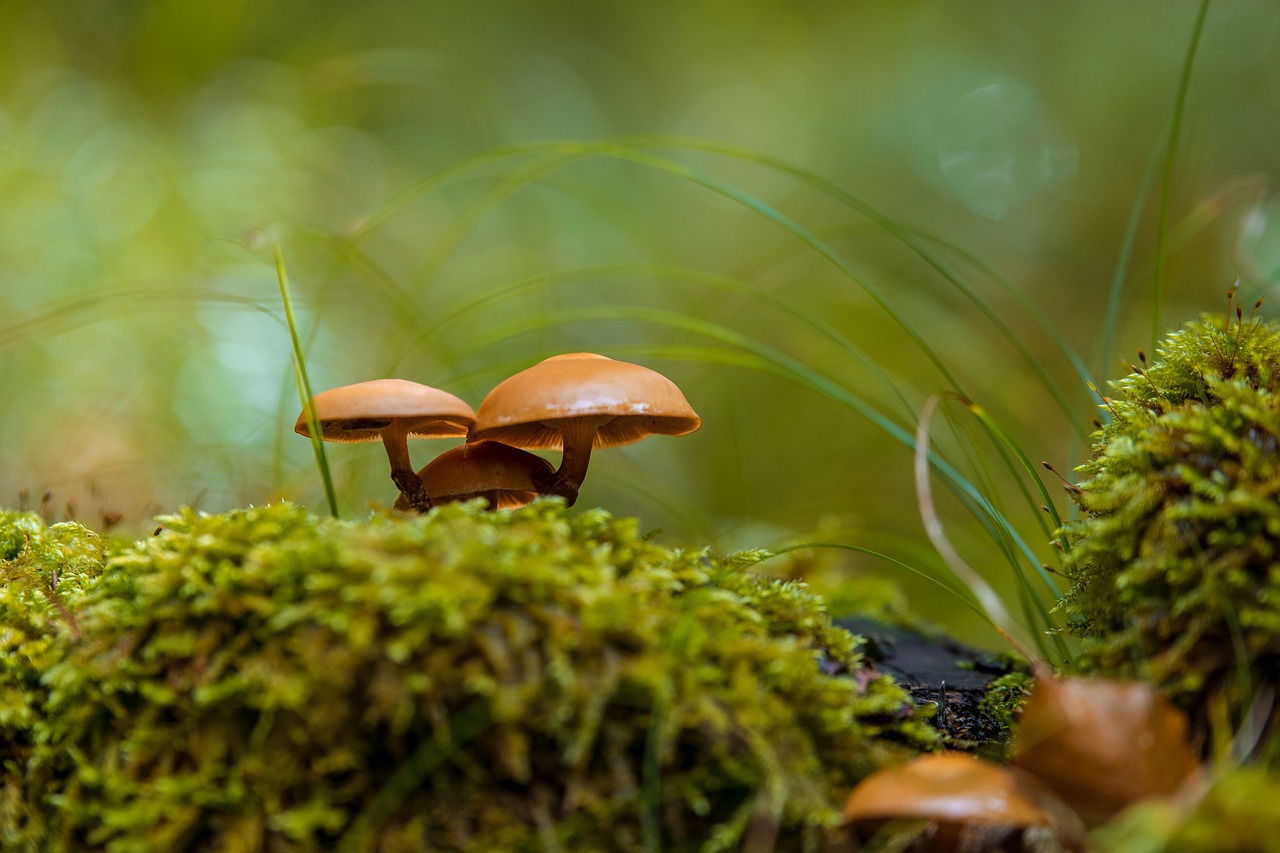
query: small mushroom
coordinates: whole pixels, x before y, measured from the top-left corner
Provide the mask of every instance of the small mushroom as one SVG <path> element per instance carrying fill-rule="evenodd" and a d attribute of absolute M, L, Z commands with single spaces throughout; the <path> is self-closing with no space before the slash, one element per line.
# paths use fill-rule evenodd
<path fill-rule="evenodd" d="M 1187 717 L 1154 688 L 1142 682 L 1079 678 L 1057 678 L 1040 666 L 1031 694 L 1023 709 L 1014 744 L 1012 762 L 1050 787 L 1089 822 L 1100 822 L 1142 800 L 1193 791 L 1201 780 L 1201 766 L 1189 742 Z"/>
<path fill-rule="evenodd" d="M 881 769 L 866 778 L 853 789 L 844 806 L 844 820 L 863 840 L 871 837 L 892 821 L 916 821 L 925 825 L 916 845 L 906 849 L 940 851 L 1003 849 L 1022 849 L 1026 832 L 1055 839 L 1059 848 L 1075 846 L 1081 833 L 1077 819 L 1042 784 L 1020 773 L 961 752 L 925 754 L 903 765 Z"/>
<path fill-rule="evenodd" d="M 525 506 L 539 494 L 533 480 L 538 476 L 548 477 L 554 473 L 554 467 L 545 460 L 528 452 L 494 441 L 479 441 L 454 448 L 444 453 L 418 471 L 426 491 L 433 504 L 484 498 L 491 509 L 512 509 Z M 395 509 L 411 509 L 408 497 L 403 496 L 396 502 Z"/>
<path fill-rule="evenodd" d="M 563 449 L 561 464 L 554 474 L 539 478 L 539 493 L 562 496 L 572 506 L 584 479 L 593 447 L 610 447 L 633 443 L 653 434 L 684 435 L 699 428 L 701 421 L 675 383 L 649 368 L 590 353 L 571 353 L 551 357 L 501 382 L 482 401 L 468 441 L 494 440 L 516 447 L 532 449 Z"/>
<path fill-rule="evenodd" d="M 431 507 L 430 500 L 413 468 L 407 445 L 407 438 L 446 438 L 466 435 L 476 415 L 467 403 L 450 393 L 411 381 L 398 379 L 378 379 L 332 389 L 316 394 L 312 402 L 324 441 L 365 442 L 379 440 L 383 442 L 390 462 L 392 480 L 412 508 L 424 511 Z M 310 437 L 305 408 L 295 423 L 295 432 Z"/>

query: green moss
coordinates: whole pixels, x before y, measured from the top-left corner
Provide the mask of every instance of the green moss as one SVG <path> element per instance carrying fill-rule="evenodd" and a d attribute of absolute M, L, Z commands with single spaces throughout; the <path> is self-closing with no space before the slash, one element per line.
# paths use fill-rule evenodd
<path fill-rule="evenodd" d="M 71 613 L 84 596 L 87 587 L 102 573 L 109 550 L 98 534 L 72 522 L 48 526 L 34 513 L 0 512 L 0 772 L 5 780 L 0 790 L 0 842 L 8 846 L 23 833 L 27 815 L 18 788 L 9 781 L 30 772 L 34 778 L 43 772 L 41 762 L 34 758 L 39 730 L 49 703 L 49 690 L 42 675 L 61 658 L 78 629 Z"/>
<path fill-rule="evenodd" d="M 827 612 L 834 618 L 861 617 L 924 632 L 929 626 L 914 613 L 902 586 L 888 573 L 875 571 L 870 557 L 851 547 L 839 545 L 818 544 L 773 555 L 768 552 L 760 552 L 764 558 L 769 558 L 768 571 L 773 575 L 801 581 L 824 600 Z M 810 536 L 817 543 L 835 542 L 847 534 L 845 528 L 824 519 Z"/>
<path fill-rule="evenodd" d="M 1029 696 L 1033 680 L 1026 671 L 1013 671 L 994 679 L 988 686 L 978 707 L 979 711 L 989 716 L 1000 729 L 1007 733 L 1012 731 L 1015 720 Z"/>
<path fill-rule="evenodd" d="M 1201 798 L 1190 803 L 1155 801 L 1140 805 L 1124 813 L 1112 823 L 1096 831 L 1091 836 L 1092 848 L 1102 853 L 1250 853 L 1280 850 L 1280 805 L 1274 793 L 1280 785 L 1280 774 L 1255 767 L 1238 767 L 1221 775 Z"/>
<path fill-rule="evenodd" d="M 1226 328 L 1221 318 L 1206 318 L 1166 337 L 1155 364 L 1114 384 L 1116 397 L 1107 404 L 1113 419 L 1096 435 L 1092 458 L 1082 467 L 1077 500 L 1084 516 L 1062 531 L 1069 548 L 1064 572 L 1074 582 L 1065 600 L 1074 631 L 1085 638 L 1080 664 L 1111 675 L 1138 675 L 1161 685 L 1205 726 L 1213 696 L 1222 697 L 1238 723 L 1259 687 L 1280 677 L 1280 417 L 1280 327 L 1270 323 L 1233 323 Z"/>
<path fill-rule="evenodd" d="M 515 513 L 495 514 L 453 504 L 412 520 L 382 515 L 361 523 L 318 519 L 285 505 L 207 516 L 188 511 L 165 520 L 165 531 L 116 557 L 73 603 L 80 639 L 57 627 L 45 656 L 31 666 L 44 692 L 27 702 L 38 714 L 0 726 L 0 740 L 26 744 L 4 764 L 4 842 L 8 849 L 139 851 L 169 849 L 317 850 L 736 849 L 749 825 L 777 828 L 779 849 L 811 849 L 852 783 L 898 751 L 933 740 L 901 690 L 884 679 L 861 685 L 854 639 L 830 624 L 819 600 L 798 583 L 771 581 L 700 552 L 674 551 L 644 540 L 633 522 L 590 511 L 569 519 L 558 503 L 540 503 Z"/>

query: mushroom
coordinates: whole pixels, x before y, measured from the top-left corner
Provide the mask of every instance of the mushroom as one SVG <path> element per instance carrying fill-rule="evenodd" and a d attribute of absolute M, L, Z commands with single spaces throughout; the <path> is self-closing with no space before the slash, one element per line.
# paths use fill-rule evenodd
<path fill-rule="evenodd" d="M 479 441 L 454 448 L 444 453 L 418 471 L 428 496 L 434 504 L 484 497 L 491 509 L 512 509 L 524 506 L 537 497 L 536 476 L 550 477 L 554 472 L 553 466 L 545 460 L 528 452 L 494 441 Z M 411 505 L 407 497 L 403 495 L 395 504 L 395 509 L 410 509 Z"/>
<path fill-rule="evenodd" d="M 1039 666 L 1034 687 L 1022 713 L 1013 748 L 1013 763 L 1043 781 L 1088 821 L 1099 822 L 1142 800 L 1194 791 L 1201 781 L 1201 766 L 1189 742 L 1187 716 L 1150 685 L 1134 681 L 1056 677 Z"/>
<path fill-rule="evenodd" d="M 516 447 L 532 449 L 563 448 L 561 464 L 554 474 L 538 478 L 540 494 L 560 495 L 572 506 L 586 473 L 592 448 L 630 444 L 653 434 L 684 435 L 699 428 L 701 421 L 675 383 L 649 368 L 590 353 L 571 353 L 553 356 L 501 382 L 482 400 L 468 441 L 494 440 Z"/>
<path fill-rule="evenodd" d="M 943 851 L 1017 848 L 1027 831 L 1056 836 L 1061 843 L 1073 847 L 1081 833 L 1078 821 L 1043 785 L 1021 773 L 963 753 L 945 752 L 919 756 L 904 765 L 884 768 L 867 777 L 853 789 L 844 806 L 844 821 L 865 840 L 893 820 L 914 820 L 928 824 L 920 840 L 926 842 L 920 849 Z M 989 843 L 975 845 L 979 839 Z"/>
<path fill-rule="evenodd" d="M 391 478 L 403 496 L 415 510 L 426 511 L 432 504 L 413 468 L 407 446 L 407 438 L 444 438 L 465 436 L 475 419 L 475 413 L 467 403 L 450 393 L 411 381 L 399 379 L 378 379 L 332 389 L 316 394 L 311 402 L 324 440 L 339 442 L 362 442 L 382 440 L 391 465 Z M 295 423 L 295 432 L 310 437 L 305 408 Z"/>

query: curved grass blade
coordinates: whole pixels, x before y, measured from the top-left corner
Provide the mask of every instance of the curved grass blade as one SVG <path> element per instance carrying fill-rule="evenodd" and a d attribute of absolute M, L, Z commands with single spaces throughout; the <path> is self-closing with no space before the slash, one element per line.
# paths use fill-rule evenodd
<path fill-rule="evenodd" d="M 997 593 L 958 553 L 947 537 L 933 501 L 930 479 L 929 428 L 932 416 L 942 396 L 933 394 L 926 402 L 921 414 L 916 433 L 914 470 L 919 510 L 928 537 L 942 558 L 957 576 L 965 583 L 995 626 L 1020 653 L 1030 661 L 1045 656 L 1042 647 L 1039 655 L 1032 653 L 1032 645 L 1025 637 L 1020 626 L 1015 622 Z"/>
<path fill-rule="evenodd" d="M 963 400 L 964 404 L 998 442 L 1012 452 L 1029 480 L 1033 482 L 1053 521 L 1055 527 L 1051 529 L 1041 521 L 1041 527 L 1047 538 L 1052 536 L 1054 531 L 1062 527 L 1063 522 L 1048 491 L 1031 461 L 1007 432 L 978 404 L 969 400 Z M 1034 500 L 1026 489 L 1025 484 L 1020 477 L 1017 481 L 1028 503 L 1034 504 Z"/>
<path fill-rule="evenodd" d="M 176 303 L 183 304 L 199 303 L 224 304 L 254 310 L 276 321 L 282 322 L 277 314 L 255 299 L 234 294 L 213 292 L 195 293 L 139 288 L 119 290 L 105 290 L 94 294 L 74 297 L 61 301 L 46 309 L 0 329 L 0 350 L 66 333 L 110 319 L 113 314 L 135 314 L 151 310 L 164 310 Z"/>
<path fill-rule="evenodd" d="M 974 402 L 948 393 L 947 398 L 958 400 L 975 416 L 995 442 L 996 449 L 1005 463 L 1024 498 L 1030 504 L 1035 504 L 1020 473 L 1035 483 L 1040 495 L 1060 528 L 1061 522 L 1046 489 L 1035 468 L 1020 448 L 988 413 Z M 1042 598 L 1031 585 L 1029 577 L 1011 550 L 1013 544 L 1006 540 L 1001 530 L 1001 537 L 997 544 L 1005 551 L 1007 560 L 1014 569 L 1020 604 L 1027 624 L 1047 631 L 1055 626 Z M 1027 561 L 1054 602 L 1061 601 L 1062 594 L 1043 563 Z M 1060 654 L 1065 658 L 1068 654 L 1065 643 L 1055 632 L 1052 637 Z M 1042 516 L 1035 514 L 1047 541 L 1054 535 L 1045 525 Z M 1017 460 L 1017 467 L 1009 457 L 1010 452 Z M 995 489 L 989 489 L 988 493 L 995 494 Z"/>
<path fill-rule="evenodd" d="M 563 151 L 540 159 L 506 176 L 494 186 L 487 190 L 459 216 L 455 219 L 430 251 L 417 277 L 421 281 L 430 281 L 456 248 L 482 217 L 497 205 L 528 185 L 537 182 L 544 176 L 561 169 L 565 166 L 583 159 L 582 153 L 575 151 Z"/>
<path fill-rule="evenodd" d="M 557 156 L 528 168 L 493 191 L 488 202 L 477 207 L 451 233 L 428 266 L 433 270 L 487 205 L 514 192 L 525 183 L 575 161 L 600 156 L 632 161 L 683 177 L 749 207 L 786 228 L 860 285 L 912 338 L 954 390 L 962 391 L 957 381 L 924 340 L 888 300 L 885 295 L 855 272 L 847 261 L 818 236 L 760 200 L 699 170 L 644 152 L 633 147 L 673 148 L 714 153 L 760 164 L 800 180 L 851 207 L 902 241 L 965 295 L 1018 351 L 1073 424 L 1072 405 L 1041 363 L 986 300 L 982 299 L 942 257 L 926 247 L 925 242 L 938 243 L 978 268 L 1010 294 L 1045 330 L 1083 377 L 1089 376 L 1080 357 L 1029 298 L 981 261 L 939 237 L 905 228 L 867 203 L 814 174 L 759 153 L 703 141 L 662 137 L 644 137 L 591 143 L 553 142 L 500 148 L 417 182 L 380 208 L 352 238 L 357 238 L 386 220 L 412 198 L 473 171 L 507 159 L 533 156 L 550 152 Z"/>
<path fill-rule="evenodd" d="M 681 267 L 642 265 L 612 265 L 541 274 L 483 294 L 468 301 L 440 319 L 414 339 L 409 349 L 415 349 L 427 340 L 438 342 L 444 338 L 444 330 L 459 323 L 465 316 L 491 304 L 499 304 L 541 291 L 553 284 L 592 284 L 615 278 L 634 278 L 695 284 L 749 298 L 781 312 L 831 342 L 875 377 L 897 400 L 902 409 L 905 424 L 914 419 L 914 407 L 901 392 L 904 382 L 891 376 L 875 360 L 832 325 L 816 314 L 791 301 L 731 277 Z"/>
<path fill-rule="evenodd" d="M 1120 245 L 1120 253 L 1113 271 L 1111 286 L 1101 332 L 1101 352 L 1095 371 L 1095 376 L 1105 376 L 1109 373 L 1114 355 L 1114 346 L 1118 319 L 1135 248 L 1143 211 L 1151 191 L 1159 158 L 1157 150 L 1149 161 L 1133 204 Z M 1096 384 L 1096 379 L 1090 377 L 1087 381 Z"/>
<path fill-rule="evenodd" d="M 903 226 L 867 202 L 814 173 L 791 165 L 779 159 L 733 146 L 690 139 L 654 137 L 626 141 L 638 147 L 670 148 L 711 153 L 761 165 L 791 177 L 814 188 L 849 207 L 896 238 L 927 263 L 973 304 L 1018 352 L 1048 390 L 1065 414 L 1070 417 L 1074 408 L 1040 361 L 1030 351 L 1021 338 L 942 256 L 928 248 L 928 244 L 936 244 L 980 271 L 1015 300 L 1055 343 L 1063 354 L 1083 378 L 1090 378 L 1084 362 L 1058 329 L 1029 297 L 986 263 L 956 244 L 937 235 Z"/>
<path fill-rule="evenodd" d="M 469 163 L 471 169 L 478 163 L 488 164 L 504 157 L 525 156 L 543 151 L 563 151 L 562 164 L 599 156 L 636 163 L 686 180 L 733 201 L 777 224 L 826 259 L 870 296 L 907 334 L 930 361 L 949 386 L 960 392 L 959 383 L 945 363 L 919 332 L 878 287 L 859 274 L 845 257 L 803 225 L 762 200 L 710 174 L 667 158 L 612 142 L 582 143 L 561 142 L 499 150 Z M 404 203 L 408 197 L 424 192 L 446 179 L 442 174 L 420 182 L 407 190 L 399 204 Z M 393 212 L 387 205 L 371 218 L 370 222 L 375 224 L 382 221 Z M 451 178 L 468 170 L 461 167 L 448 171 Z"/>
<path fill-rule="evenodd" d="M 1025 624 L 1032 627 L 1037 637 L 1053 628 L 1054 624 L 1042 595 L 1032 586 L 1031 575 L 1024 567 L 1023 561 L 1018 558 L 1016 543 L 1012 541 L 1004 529 L 996 528 L 989 532 L 995 544 L 1013 570 L 1019 602 Z M 995 438 L 994 449 L 1017 485 L 1024 499 L 1030 504 L 1034 503 L 1023 481 L 1023 476 L 1030 476 L 1044 492 L 1038 476 L 1017 447 L 1010 442 L 1014 452 L 1022 458 L 1024 466 L 1021 471 L 1010 454 L 1010 449 Z M 1028 560 L 1034 572 L 1049 595 L 1050 600 L 1056 603 L 1063 595 L 1050 577 L 1046 566 L 1042 563 Z M 982 493 L 988 495 L 998 511 L 999 492 L 992 481 L 984 481 Z M 987 419 L 985 424 L 980 417 L 979 423 L 1001 432 L 992 418 L 979 408 L 978 412 Z M 1068 657 L 1065 643 L 1054 633 L 1054 642 L 1063 658 Z M 975 404 L 956 395 L 947 394 L 948 398 L 960 399 L 972 413 Z M 962 448 L 977 447 L 977 437 L 968 437 Z M 985 467 L 974 464 L 979 474 L 985 472 Z M 1035 516 L 1043 528 L 1043 518 L 1037 512 Z M 1045 540 L 1049 539 L 1051 534 L 1045 530 Z"/>
<path fill-rule="evenodd" d="M 828 261 L 864 291 L 912 340 L 933 365 L 945 382 L 955 390 L 963 392 L 959 382 L 936 351 L 928 343 L 921 332 L 894 306 L 885 293 L 855 270 L 853 266 L 843 255 L 796 220 L 760 199 L 706 172 L 669 159 L 637 150 L 615 145 L 601 146 L 603 152 L 614 158 L 641 164 L 689 181 L 735 202 L 780 226 Z"/>
<path fill-rule="evenodd" d="M 360 223 L 348 231 L 346 236 L 353 241 L 358 241 L 363 236 L 376 229 L 416 198 L 438 188 L 468 177 L 474 172 L 509 159 L 529 157 L 542 153 L 565 149 L 565 144 L 558 142 L 513 145 L 490 150 L 481 154 L 455 162 L 445 169 L 411 182 L 381 205 Z"/>

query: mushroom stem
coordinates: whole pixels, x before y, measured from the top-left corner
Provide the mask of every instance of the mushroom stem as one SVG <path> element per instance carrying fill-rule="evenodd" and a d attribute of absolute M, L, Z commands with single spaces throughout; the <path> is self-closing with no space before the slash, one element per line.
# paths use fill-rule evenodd
<path fill-rule="evenodd" d="M 568 418 L 543 422 L 548 426 L 560 430 L 562 434 L 563 453 L 560 466 L 547 484 L 538 488 L 542 495 L 557 495 L 565 498 L 567 506 L 572 506 L 576 501 L 579 489 L 585 478 L 597 430 L 612 420 L 613 416 Z"/>
<path fill-rule="evenodd" d="M 432 504 L 421 478 L 413 468 L 408 449 L 408 423 L 398 420 L 393 420 L 382 432 L 382 438 L 391 466 L 391 478 L 412 508 L 420 512 L 425 512 L 431 508 Z"/>

